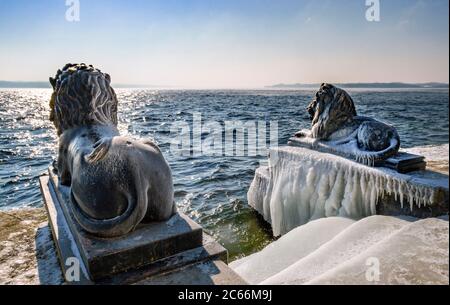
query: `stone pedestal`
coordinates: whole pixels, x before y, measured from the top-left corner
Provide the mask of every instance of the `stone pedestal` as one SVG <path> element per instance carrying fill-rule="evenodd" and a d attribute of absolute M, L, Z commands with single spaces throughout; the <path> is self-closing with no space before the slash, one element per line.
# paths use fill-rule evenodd
<path fill-rule="evenodd" d="M 123 237 L 108 239 L 95 237 L 81 229 L 73 217 L 69 193 L 70 189 L 60 185 L 56 174 L 50 168 L 49 175 L 40 178 L 41 189 L 48 214 L 49 222 L 55 242 L 64 275 L 72 267 L 75 260 L 80 265 L 80 279 L 72 284 L 131 284 L 146 281 L 153 283 L 150 279 L 163 273 L 184 273 L 183 267 L 194 264 L 208 262 L 223 261 L 227 262 L 227 251 L 210 237 L 204 233 L 201 227 L 182 213 L 178 213 L 166 222 L 143 224 L 139 225 L 133 232 Z M 225 273 L 221 272 L 213 275 L 217 281 L 232 284 L 241 284 L 245 282 L 230 270 Z M 182 284 L 197 284 L 194 282 L 187 282 L 189 278 L 178 275 L 178 279 L 187 279 Z M 206 271 L 202 277 L 211 276 Z M 225 278 L 219 281 L 217 277 L 221 278 L 221 273 Z M 224 264 L 224 269 L 229 268 Z"/>
<path fill-rule="evenodd" d="M 284 146 L 270 150 L 269 167 L 261 167 L 256 170 L 255 176 L 247 195 L 249 205 L 259 212 L 271 225 L 275 236 L 284 234 L 297 227 L 315 219 L 326 217 L 340 216 L 358 220 L 365 217 L 375 215 L 383 215 L 396 216 L 403 215 L 421 218 L 441 216 L 448 213 L 448 201 L 449 195 L 448 176 L 435 172 L 423 170 L 402 174 L 385 167 L 369 167 L 339 156 L 300 147 Z"/>
<path fill-rule="evenodd" d="M 392 169 L 400 173 L 406 174 L 407 173 L 426 169 L 427 164 L 423 156 L 416 155 L 404 152 L 398 152 L 398 154 L 384 161 L 375 162 L 374 166 L 380 167 L 384 167 Z M 328 145 L 326 141 L 319 141 L 309 138 L 301 138 L 293 137 L 288 140 L 288 145 L 298 147 L 306 148 L 316 150 L 327 153 L 340 154 L 335 150 L 333 150 L 331 146 Z M 355 161 L 358 157 L 350 152 L 342 156 Z"/>

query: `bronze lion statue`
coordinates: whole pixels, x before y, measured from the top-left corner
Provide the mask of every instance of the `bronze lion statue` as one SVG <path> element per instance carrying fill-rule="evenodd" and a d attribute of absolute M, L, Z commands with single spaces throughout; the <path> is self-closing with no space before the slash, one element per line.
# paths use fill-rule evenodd
<path fill-rule="evenodd" d="M 323 83 L 312 101 L 307 108 L 312 124 L 311 130 L 301 130 L 294 135 L 298 138 L 310 138 L 315 140 L 315 145 L 341 155 L 353 157 L 359 162 L 372 166 L 397 154 L 400 147 L 400 137 L 394 127 L 374 119 L 357 115 L 356 109 L 353 100 L 347 92 L 330 84 Z"/>
<path fill-rule="evenodd" d="M 161 221 L 169 219 L 176 211 L 173 195 L 173 186 L 171 170 L 157 145 L 149 140 L 137 140 L 120 135 L 117 126 L 117 118 L 118 100 L 114 91 L 110 84 L 111 79 L 109 75 L 102 72 L 91 65 L 79 64 L 66 64 L 50 81 L 53 91 L 50 103 L 50 119 L 55 125 L 59 139 L 59 149 L 56 167 L 61 184 L 70 186 L 72 209 L 76 220 L 84 230 L 94 235 L 102 237 L 115 237 L 124 235 L 132 231 L 140 222 Z"/>

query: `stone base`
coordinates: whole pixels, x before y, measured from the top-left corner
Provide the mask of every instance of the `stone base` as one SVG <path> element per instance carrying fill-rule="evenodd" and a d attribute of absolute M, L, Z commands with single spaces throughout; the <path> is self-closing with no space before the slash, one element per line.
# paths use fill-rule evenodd
<path fill-rule="evenodd" d="M 172 218 L 165 222 L 158 222 L 147 224 L 141 224 L 131 233 L 119 238 L 100 238 L 90 235 L 79 226 L 72 213 L 72 204 L 70 200 L 70 188 L 60 185 L 57 175 L 50 169 L 50 182 L 60 205 L 83 260 L 92 279 L 97 280 L 122 272 L 149 264 L 155 261 L 202 245 L 202 228 L 186 216 L 180 213 L 175 214 Z M 56 204 L 53 202 L 48 202 L 47 205 Z"/>
<path fill-rule="evenodd" d="M 138 282 L 135 284 L 142 285 L 186 285 L 186 283 L 194 283 L 197 285 L 244 285 L 248 284 L 223 262 L 219 260 L 209 260 L 206 261 L 187 266 L 182 269 L 152 277 Z"/>
<path fill-rule="evenodd" d="M 267 222 L 271 224 L 275 236 L 281 235 L 312 220 L 324 217 L 341 216 L 351 218 L 356 220 L 373 215 L 399 216 L 400 215 L 424 218 L 440 216 L 448 213 L 449 198 L 448 175 L 426 170 L 412 172 L 407 174 L 401 174 L 387 168 L 381 167 L 374 168 L 365 166 L 342 157 L 298 147 L 287 146 L 270 149 L 270 167 L 261 167 L 256 170 L 255 176 L 247 194 L 248 204 L 261 214 Z M 415 201 L 417 197 L 429 200 L 426 204 Z"/>
<path fill-rule="evenodd" d="M 415 171 L 425 170 L 427 165 L 423 156 L 416 155 L 404 152 L 399 152 L 398 154 L 384 161 L 376 162 L 373 166 L 380 167 L 384 167 L 392 169 L 400 173 L 404 174 Z M 316 141 L 310 138 L 303 138 L 293 137 L 288 140 L 288 145 L 292 146 L 305 148 L 315 150 L 326 153 L 337 154 L 323 141 Z M 348 158 L 352 160 L 356 160 L 356 155 L 346 154 L 344 157 Z"/>
<path fill-rule="evenodd" d="M 69 204 L 65 199 L 67 195 L 67 188 L 58 184 L 56 175 L 52 174 L 50 178 L 46 175 L 40 178 L 41 189 L 48 215 L 49 221 L 63 272 L 69 272 L 75 257 L 80 266 L 80 280 L 71 284 L 133 284 L 167 272 L 184 272 L 180 268 L 199 262 L 221 260 L 227 261 L 227 251 L 210 237 L 203 233 L 201 227 L 186 216 L 179 213 L 166 222 L 141 225 L 133 232 L 121 238 L 105 239 L 91 236 L 80 228 L 73 219 L 70 211 Z M 241 283 L 241 279 L 236 275 L 231 283 Z M 197 284 L 194 282 L 187 282 L 184 284 Z"/>

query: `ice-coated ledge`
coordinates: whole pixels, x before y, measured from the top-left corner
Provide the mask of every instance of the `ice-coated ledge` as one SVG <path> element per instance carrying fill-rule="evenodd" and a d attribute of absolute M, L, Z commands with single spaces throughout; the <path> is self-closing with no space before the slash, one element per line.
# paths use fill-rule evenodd
<path fill-rule="evenodd" d="M 422 284 L 449 285 L 449 233 L 448 216 L 440 218 L 417 219 L 410 217 L 393 217 L 376 215 L 356 221 L 340 217 L 333 217 L 316 220 L 294 229 L 260 251 L 231 263 L 230 267 L 250 284 L 274 285 L 321 284 L 350 284 L 354 285 L 371 284 Z M 380 273 L 374 277 L 366 271 L 376 263 Z"/>
<path fill-rule="evenodd" d="M 341 157 L 304 148 L 288 146 L 270 149 L 269 167 L 262 167 L 257 170 L 253 181 L 248 192 L 248 203 L 264 216 L 265 220 L 271 223 L 274 235 L 278 236 L 286 233 L 296 227 L 313 220 L 325 217 L 341 216 L 357 220 L 367 216 L 376 215 L 381 206 L 385 212 L 392 206 L 398 205 L 399 214 L 403 214 L 405 210 L 414 211 L 415 209 L 432 208 L 439 214 L 443 211 L 448 212 L 448 175 L 425 171 L 406 174 L 400 174 L 390 169 L 369 167 Z M 393 214 L 392 210 L 386 213 Z"/>

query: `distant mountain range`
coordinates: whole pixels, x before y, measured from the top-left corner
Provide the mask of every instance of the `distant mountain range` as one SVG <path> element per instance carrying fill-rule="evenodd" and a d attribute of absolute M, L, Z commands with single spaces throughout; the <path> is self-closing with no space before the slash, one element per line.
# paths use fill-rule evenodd
<path fill-rule="evenodd" d="M 431 88 L 440 89 L 448 89 L 450 84 L 434 82 L 424 83 L 412 83 L 392 82 L 389 83 L 335 83 L 335 85 L 339 87 L 352 89 L 353 88 L 368 88 L 391 89 L 389 88 L 400 89 L 404 88 L 407 89 L 411 88 L 422 89 L 427 89 Z M 298 83 L 294 84 L 279 84 L 268 86 L 265 88 L 280 89 L 290 89 L 313 88 L 319 88 L 321 84 L 305 84 Z"/>

